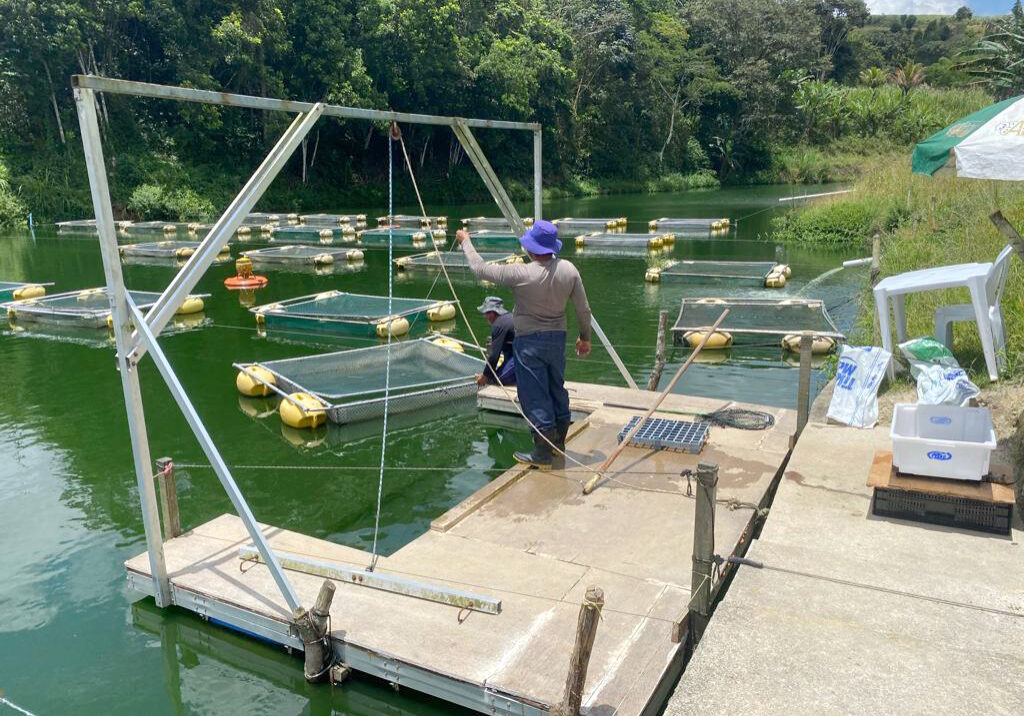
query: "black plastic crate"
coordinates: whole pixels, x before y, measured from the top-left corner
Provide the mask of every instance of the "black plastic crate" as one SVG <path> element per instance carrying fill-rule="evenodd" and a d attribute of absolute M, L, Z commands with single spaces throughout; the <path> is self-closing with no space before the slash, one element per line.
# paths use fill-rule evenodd
<path fill-rule="evenodd" d="M 875 515 L 916 521 L 1001 535 L 1009 535 L 1013 504 L 993 503 L 965 498 L 878 487 L 874 490 L 873 511 Z"/>

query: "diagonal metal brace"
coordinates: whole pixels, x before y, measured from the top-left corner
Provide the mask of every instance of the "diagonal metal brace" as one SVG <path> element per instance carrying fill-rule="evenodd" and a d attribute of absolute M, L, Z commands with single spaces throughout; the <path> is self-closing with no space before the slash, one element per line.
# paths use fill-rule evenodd
<path fill-rule="evenodd" d="M 194 253 L 169 284 L 147 314 L 146 319 L 149 327 L 154 335 L 159 335 L 163 329 L 241 224 L 323 113 L 325 104 L 317 103 L 307 112 L 297 116 L 219 219 Z M 145 353 L 138 328 L 132 335 L 133 354 L 129 358 L 137 363 Z"/>
<path fill-rule="evenodd" d="M 455 118 L 452 128 L 474 166 L 487 186 L 499 209 L 516 234 L 521 234 L 525 232 L 525 226 L 506 191 L 501 183 L 465 121 L 461 118 Z"/>

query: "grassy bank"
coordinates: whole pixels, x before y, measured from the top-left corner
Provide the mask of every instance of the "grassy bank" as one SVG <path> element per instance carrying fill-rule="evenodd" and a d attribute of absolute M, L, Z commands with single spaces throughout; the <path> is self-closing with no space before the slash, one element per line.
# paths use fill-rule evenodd
<path fill-rule="evenodd" d="M 1018 229 L 1024 229 L 1024 185 L 1019 183 L 978 181 L 911 175 L 907 155 L 895 160 L 876 160 L 856 183 L 853 193 L 815 203 L 806 208 L 777 219 L 773 239 L 824 246 L 869 244 L 874 231 L 882 232 L 882 276 L 929 267 L 968 262 L 991 262 L 1007 242 L 987 218 L 997 206 Z M 1006 376 L 1019 379 L 1024 375 L 1024 268 L 1019 257 L 1013 258 L 1002 305 L 1008 339 Z M 932 335 L 934 310 L 941 305 L 970 302 L 966 290 L 919 293 L 906 297 L 909 336 Z M 976 328 L 970 322 L 955 325 L 955 354 L 979 384 L 988 381 Z M 857 341 L 871 341 L 874 319 L 872 298 L 865 296 Z"/>

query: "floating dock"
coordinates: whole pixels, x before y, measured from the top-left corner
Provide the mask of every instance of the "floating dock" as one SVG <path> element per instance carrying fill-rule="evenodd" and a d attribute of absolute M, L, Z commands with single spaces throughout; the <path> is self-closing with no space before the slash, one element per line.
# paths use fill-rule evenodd
<path fill-rule="evenodd" d="M 336 655 L 351 668 L 486 714 L 544 714 L 562 699 L 583 595 L 591 585 L 603 588 L 605 600 L 583 695 L 585 713 L 628 716 L 657 712 L 681 668 L 684 648 L 677 639 L 690 599 L 694 504 L 681 473 L 702 461 L 720 464 L 718 496 L 736 509 L 720 504 L 715 523 L 716 546 L 723 555 L 742 550 L 753 532 L 758 507 L 766 502 L 786 458 L 796 419 L 791 411 L 769 408 L 776 425 L 760 433 L 713 427 L 702 455 L 627 446 L 611 477 L 587 497 L 581 486 L 592 474 L 586 467 L 547 472 L 512 468 L 433 521 L 430 531 L 378 562 L 376 575 L 423 581 L 500 600 L 500 614 L 486 614 L 338 581 L 331 613 L 331 642 Z M 221 624 L 299 650 L 303 644 L 290 627 L 290 613 L 265 565 L 240 561 L 240 551 L 251 544 L 239 518 L 225 514 L 163 544 L 175 604 Z M 581 419 L 569 433 L 568 454 L 589 466 L 598 465 L 615 448 L 622 427 L 656 401 L 653 392 L 569 382 L 573 410 Z M 272 526 L 261 527 L 271 546 L 279 555 L 299 555 L 363 570 L 371 561 L 368 553 Z M 128 584 L 143 593 L 154 593 L 146 553 L 125 562 Z M 712 411 L 724 407 L 723 402 L 671 394 L 662 406 L 665 411 Z M 288 575 L 303 604 L 312 604 L 323 578 L 289 570 Z M 480 406 L 514 412 L 511 394 L 491 386 L 480 391 Z"/>
<path fill-rule="evenodd" d="M 872 489 L 866 485 L 877 452 L 892 449 L 887 425 L 868 430 L 811 423 L 802 434 L 778 490 L 764 529 L 746 555 L 764 566 L 740 566 L 667 707 L 665 715 L 760 713 L 945 713 L 1024 714 L 1024 576 L 1024 534 L 1018 514 L 1008 537 L 872 515 Z"/>

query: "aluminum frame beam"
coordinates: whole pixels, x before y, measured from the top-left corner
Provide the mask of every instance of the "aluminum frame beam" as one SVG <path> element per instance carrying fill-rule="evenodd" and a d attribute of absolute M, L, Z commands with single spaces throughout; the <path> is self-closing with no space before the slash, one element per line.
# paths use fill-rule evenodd
<path fill-rule="evenodd" d="M 123 278 L 97 115 L 94 91 L 87 89 L 75 89 L 74 93 L 96 221 L 97 230 L 111 311 L 117 354 L 116 359 L 122 385 L 137 483 L 140 496 L 144 529 L 156 603 L 162 607 L 173 603 L 164 556 L 162 536 L 141 390 L 136 365 L 128 359 L 131 342 L 131 327 L 127 293 Z"/>
<path fill-rule="evenodd" d="M 314 103 L 301 101 L 285 100 L 182 87 L 115 79 L 91 75 L 72 75 L 72 86 L 110 93 L 264 110 L 304 113 L 313 109 Z M 324 104 L 324 116 L 380 121 L 392 121 L 434 125 L 453 126 L 458 119 L 475 128 L 487 128 L 535 131 L 541 128 L 540 123 L 463 118 L 348 107 L 339 105 Z"/>
<path fill-rule="evenodd" d="M 487 186 L 498 207 L 514 232 L 521 235 L 525 232 L 525 224 L 476 140 L 465 120 L 456 119 L 452 127 L 455 134 L 465 150 L 468 156 Z"/>
<path fill-rule="evenodd" d="M 137 326 L 141 339 L 149 350 L 151 358 L 188 423 L 255 545 L 262 559 L 266 564 L 279 589 L 293 612 L 301 606 L 297 596 L 281 565 L 271 550 L 238 486 L 169 363 L 153 332 L 149 328 L 143 315 L 131 300 L 130 296 L 125 296 Z"/>
<path fill-rule="evenodd" d="M 309 558 L 299 555 L 282 552 L 275 555 L 285 569 L 327 578 L 343 583 L 356 585 L 434 602 L 462 609 L 467 609 L 495 615 L 501 613 L 501 600 L 453 588 L 412 580 L 397 576 Z M 246 546 L 239 549 L 239 557 L 243 560 L 267 563 L 262 551 Z"/>
<path fill-rule="evenodd" d="M 533 139 L 534 165 L 534 203 L 533 216 L 535 221 L 542 218 L 543 206 L 542 167 L 542 130 L 539 128 L 534 131 Z"/>

